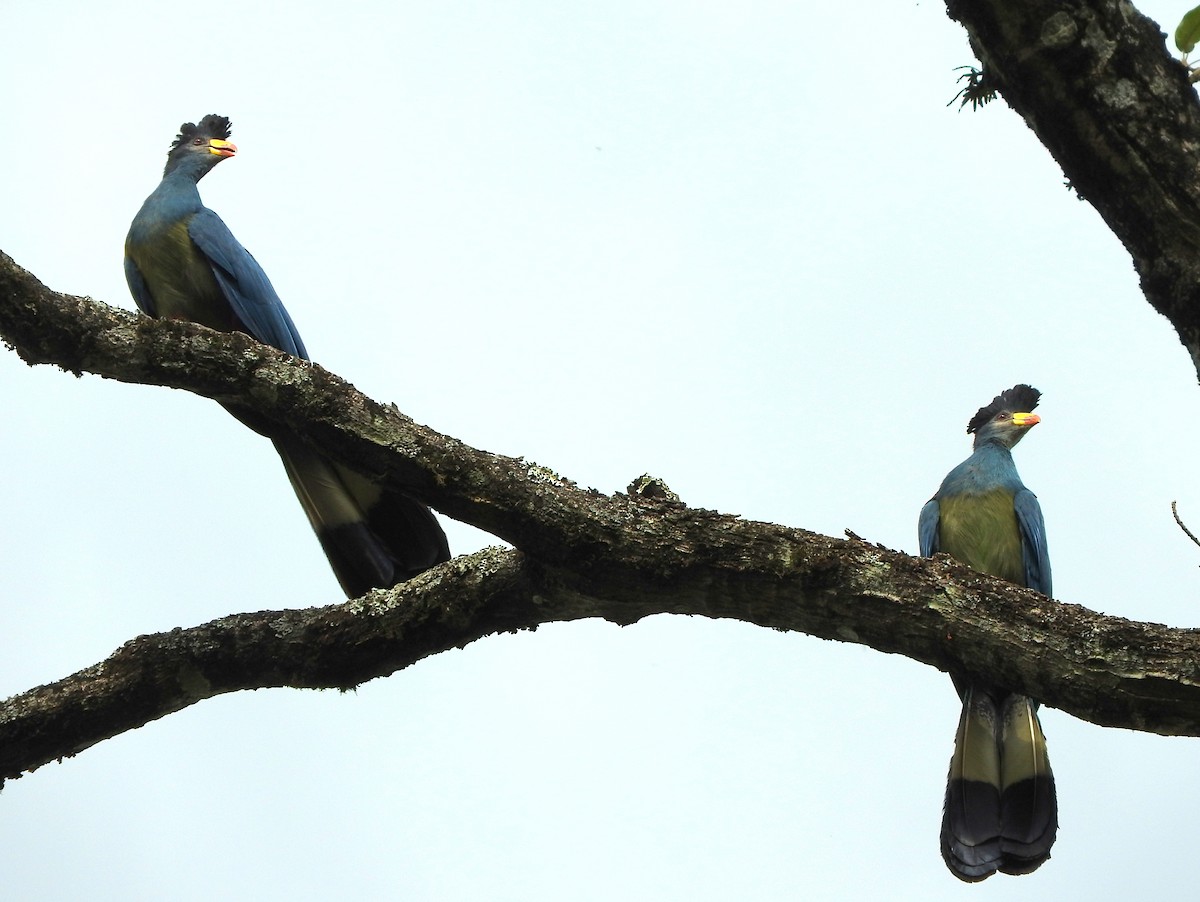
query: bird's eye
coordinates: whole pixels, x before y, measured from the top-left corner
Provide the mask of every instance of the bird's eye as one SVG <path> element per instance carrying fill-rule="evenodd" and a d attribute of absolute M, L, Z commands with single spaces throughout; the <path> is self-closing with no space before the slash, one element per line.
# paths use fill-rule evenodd
<path fill-rule="evenodd" d="M 204 140 L 201 138 L 197 138 L 192 141 L 193 145 L 200 146 L 204 144 Z"/>
<path fill-rule="evenodd" d="M 998 421 L 1002 421 L 1009 418 L 1009 414 L 1005 412 L 1001 412 L 996 415 L 995 420 Z"/>

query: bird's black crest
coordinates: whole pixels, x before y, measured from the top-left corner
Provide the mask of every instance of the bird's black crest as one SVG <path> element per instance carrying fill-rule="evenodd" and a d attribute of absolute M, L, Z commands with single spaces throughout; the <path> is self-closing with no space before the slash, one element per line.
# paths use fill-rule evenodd
<path fill-rule="evenodd" d="M 199 123 L 183 123 L 180 127 L 180 132 L 171 146 L 172 150 L 190 141 L 199 136 L 224 140 L 228 139 L 231 134 L 231 121 L 226 117 L 213 114 L 209 114 L 202 118 Z"/>
<path fill-rule="evenodd" d="M 980 409 L 970 421 L 967 429 L 967 433 L 974 433 L 1002 410 L 1006 410 L 1014 412 L 1029 412 L 1036 408 L 1040 398 L 1041 392 L 1027 384 L 1018 384 L 995 397 L 990 404 Z"/>

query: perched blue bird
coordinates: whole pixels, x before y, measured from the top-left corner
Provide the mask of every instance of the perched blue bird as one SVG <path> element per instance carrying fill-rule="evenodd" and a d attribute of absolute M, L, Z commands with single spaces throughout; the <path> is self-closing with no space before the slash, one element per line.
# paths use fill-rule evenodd
<path fill-rule="evenodd" d="M 128 285 L 140 310 L 149 316 L 188 320 L 220 331 L 240 331 L 293 355 L 308 359 L 307 352 L 292 320 L 262 268 L 215 213 L 201 204 L 197 182 L 220 161 L 235 155 L 237 148 L 230 141 L 230 121 L 223 116 L 207 115 L 198 124 L 184 123 L 170 148 L 163 178 L 135 216 L 126 240 L 124 265 Z M 283 461 L 287 475 L 344 591 L 350 598 L 403 581 L 449 558 L 446 536 L 431 511 L 417 501 L 378 486 L 367 477 L 315 454 L 296 436 L 262 421 L 247 410 L 225 405 L 242 422 L 271 439 Z"/>
<path fill-rule="evenodd" d="M 963 706 L 949 773 L 941 835 L 942 853 L 948 867 L 960 879 L 974 883 L 995 873 L 1022 874 L 1032 872 L 1048 858 L 1058 829 L 1055 785 L 1035 701 L 1025 696 L 952 673 Z M 975 434 L 973 454 L 948 473 L 934 497 L 921 509 L 918 530 L 922 556 L 943 552 L 978 570 L 1051 595 L 1051 574 L 1043 518 L 1037 498 L 1019 479 L 1010 451 L 1040 419 L 1033 412 L 1041 392 L 1021 383 L 997 396 L 971 419 L 966 432 Z"/>

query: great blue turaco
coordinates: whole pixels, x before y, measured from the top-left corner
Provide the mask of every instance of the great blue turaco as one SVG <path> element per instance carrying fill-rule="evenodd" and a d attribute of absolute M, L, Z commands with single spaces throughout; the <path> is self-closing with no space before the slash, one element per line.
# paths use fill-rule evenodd
<path fill-rule="evenodd" d="M 1057 831 L 1056 791 L 1036 702 L 1027 696 L 959 674 L 951 674 L 963 704 L 947 786 L 941 834 L 942 855 L 949 869 L 963 881 L 980 881 L 994 873 L 1025 874 L 1037 869 L 1049 856 Z M 918 529 L 921 555 L 929 556 L 942 551 L 976 569 L 1051 596 L 1052 583 L 1042 511 L 1035 495 L 1022 484 L 1010 451 L 1041 419 L 1033 412 L 1041 392 L 1021 383 L 999 394 L 970 420 L 966 431 L 975 436 L 973 454 L 947 474 L 937 492 L 920 513 Z"/>
<path fill-rule="evenodd" d="M 149 316 L 187 320 L 221 331 L 240 331 L 295 356 L 309 359 L 297 329 L 261 266 L 237 240 L 216 213 L 202 205 L 197 182 L 219 162 L 235 155 L 237 147 L 229 141 L 232 126 L 226 117 L 208 114 L 197 123 L 184 123 L 169 150 L 163 178 L 135 216 L 126 239 L 124 267 L 129 288 L 139 309 Z M 287 475 L 345 593 L 354 598 L 375 587 L 389 587 L 450 558 L 448 544 L 441 526 L 427 507 L 311 450 L 299 437 L 229 403 L 226 408 L 247 425 L 271 439 L 283 462 Z"/>

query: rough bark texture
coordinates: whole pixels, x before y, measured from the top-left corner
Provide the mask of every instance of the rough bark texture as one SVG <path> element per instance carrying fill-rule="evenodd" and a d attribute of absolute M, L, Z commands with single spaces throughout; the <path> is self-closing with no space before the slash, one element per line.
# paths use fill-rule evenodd
<path fill-rule="evenodd" d="M 1172 322 L 1200 374 L 1200 171 L 1196 152 L 1200 147 L 1200 104 L 1182 63 L 1169 54 L 1159 27 L 1123 0 L 947 0 L 950 17 L 963 24 L 990 83 L 1026 122 L 1060 165 L 1075 190 L 1096 209 L 1130 253 L 1148 301 Z"/>
<path fill-rule="evenodd" d="M 609 496 L 581 488 L 541 466 L 472 449 L 364 396 L 331 373 L 236 335 L 139 317 L 92 301 L 55 294 L 0 253 L 0 333 L 29 363 L 50 363 L 123 381 L 166 385 L 248 405 L 264 418 L 286 424 L 330 456 L 377 475 L 441 511 L 510 541 L 519 551 L 493 549 L 456 559 L 398 588 L 327 608 L 234 615 L 202 626 L 134 639 L 102 664 L 0 703 L 0 777 L 13 776 L 216 694 L 266 686 L 348 687 L 490 634 L 590 616 L 626 624 L 660 612 L 727 618 L 861 644 L 946 669 L 969 670 L 1095 723 L 1172 734 L 1200 735 L 1200 633 L 1106 617 L 976 573 L 947 558 L 915 559 L 854 538 L 846 540 L 686 507 L 655 479 L 640 479 L 625 493 Z"/>
<path fill-rule="evenodd" d="M 0 776 L 14 776 L 218 693 L 268 686 L 347 687 L 495 632 L 596 615 L 622 624 L 662 611 L 732 618 L 899 653 L 940 668 L 968 670 L 1096 723 L 1171 734 L 1200 735 L 1200 633 L 1105 617 L 972 572 L 947 559 L 917 560 L 855 539 L 843 540 L 688 508 L 652 479 L 613 497 L 582 489 L 541 466 L 472 449 L 365 397 L 318 366 L 304 364 L 243 337 L 141 318 L 84 299 L 55 294 L 0 253 L 0 335 L 31 364 L 50 363 L 119 380 L 166 385 L 246 405 L 264 417 L 287 425 L 330 456 L 377 475 L 441 511 L 510 541 L 519 551 L 489 550 L 454 560 L 399 588 L 328 608 L 245 614 L 130 642 L 102 664 L 0 703 Z M 1157 26 L 1121 0 L 946 0 L 950 16 L 964 25 L 989 80 L 1050 150 L 1079 194 L 1094 205 L 1131 254 L 1149 303 L 1170 319 L 1200 372 L 1200 106 L 1184 69 L 1168 52 Z"/>

